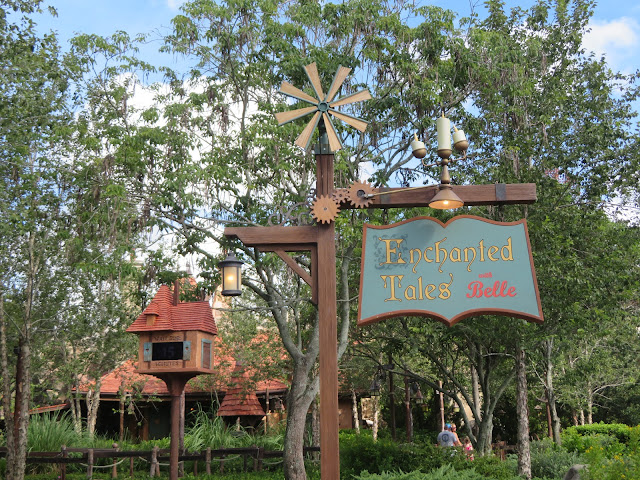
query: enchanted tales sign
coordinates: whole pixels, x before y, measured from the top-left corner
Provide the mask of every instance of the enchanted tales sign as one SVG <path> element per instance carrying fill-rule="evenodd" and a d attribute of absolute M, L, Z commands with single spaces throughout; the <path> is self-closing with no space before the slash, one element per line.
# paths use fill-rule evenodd
<path fill-rule="evenodd" d="M 405 316 L 422 316 L 434 318 L 450 326 L 467 317 L 482 314 L 497 314 L 511 316 L 542 323 L 543 316 L 528 235 L 526 221 L 504 223 L 463 215 L 454 218 L 445 224 L 431 217 L 418 217 L 388 226 L 365 225 L 363 238 L 358 326 L 394 317 Z"/>

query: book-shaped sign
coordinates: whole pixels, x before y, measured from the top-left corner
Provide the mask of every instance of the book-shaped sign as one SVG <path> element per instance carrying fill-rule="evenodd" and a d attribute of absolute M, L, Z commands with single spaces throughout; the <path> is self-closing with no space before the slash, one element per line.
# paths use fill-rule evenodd
<path fill-rule="evenodd" d="M 422 316 L 436 319 L 449 326 L 467 317 L 482 314 L 495 314 L 511 316 L 542 323 L 543 316 L 525 219 L 507 223 L 488 220 L 473 216 L 457 216 L 445 224 L 431 217 L 418 217 L 388 226 L 365 225 L 363 237 L 358 325 L 363 325 L 394 317 L 405 316 Z"/>

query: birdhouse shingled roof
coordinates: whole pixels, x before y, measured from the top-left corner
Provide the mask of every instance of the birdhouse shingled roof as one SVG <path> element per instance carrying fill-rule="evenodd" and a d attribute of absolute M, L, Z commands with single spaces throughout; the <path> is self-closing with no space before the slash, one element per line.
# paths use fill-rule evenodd
<path fill-rule="evenodd" d="M 166 285 L 162 285 L 150 303 L 129 328 L 126 332 L 173 331 L 196 330 L 217 335 L 217 329 L 209 303 L 205 301 L 179 303 L 174 306 L 172 290 Z M 152 326 L 147 324 L 147 314 L 158 316 Z"/>
<path fill-rule="evenodd" d="M 254 389 L 249 388 L 248 383 L 249 379 L 241 364 L 236 363 L 232 381 L 234 385 L 228 389 L 217 413 L 218 416 L 264 416 L 265 412 L 259 402 Z"/>

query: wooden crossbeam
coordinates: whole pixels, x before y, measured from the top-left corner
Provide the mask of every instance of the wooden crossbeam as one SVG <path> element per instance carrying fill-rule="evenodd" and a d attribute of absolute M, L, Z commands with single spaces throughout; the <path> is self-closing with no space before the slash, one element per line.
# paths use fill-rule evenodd
<path fill-rule="evenodd" d="M 536 183 L 516 184 L 498 184 L 483 185 L 452 185 L 452 189 L 460 198 L 466 206 L 495 205 L 531 204 L 537 200 Z M 438 191 L 438 186 L 433 186 L 409 189 L 397 188 L 382 188 L 374 189 L 374 196 L 368 208 L 399 208 L 426 207 Z M 351 209 L 356 208 L 348 200 L 341 204 L 341 209 Z"/>

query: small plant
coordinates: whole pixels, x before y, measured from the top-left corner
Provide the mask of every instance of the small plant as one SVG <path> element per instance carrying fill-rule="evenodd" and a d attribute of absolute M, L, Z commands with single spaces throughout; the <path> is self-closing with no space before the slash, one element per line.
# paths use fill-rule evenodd
<path fill-rule="evenodd" d="M 72 421 L 68 415 L 56 412 L 52 414 L 33 415 L 30 419 L 28 430 L 28 449 L 31 451 L 41 451 L 45 452 L 54 451 L 59 451 L 62 445 L 71 446 L 79 445 L 82 441 L 82 436 L 77 434 L 74 430 Z"/>

